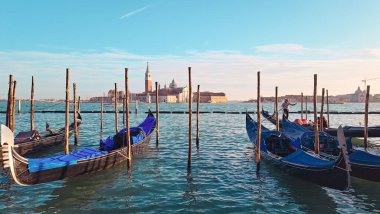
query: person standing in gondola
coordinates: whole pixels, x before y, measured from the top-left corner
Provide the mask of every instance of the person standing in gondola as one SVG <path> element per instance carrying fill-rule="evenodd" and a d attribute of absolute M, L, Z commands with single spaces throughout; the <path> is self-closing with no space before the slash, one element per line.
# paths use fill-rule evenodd
<path fill-rule="evenodd" d="M 288 119 L 289 113 L 289 105 L 293 106 L 297 104 L 295 103 L 290 103 L 288 99 L 286 97 L 283 103 L 282 102 L 283 116 L 284 118 Z"/>

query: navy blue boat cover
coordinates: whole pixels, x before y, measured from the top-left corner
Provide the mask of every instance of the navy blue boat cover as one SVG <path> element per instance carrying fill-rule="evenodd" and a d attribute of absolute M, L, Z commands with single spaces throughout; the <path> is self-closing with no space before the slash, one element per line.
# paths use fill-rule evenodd
<path fill-rule="evenodd" d="M 321 159 L 311 155 L 301 150 L 296 150 L 296 151 L 289 155 L 280 159 L 283 161 L 288 162 L 294 164 L 301 165 L 307 167 L 321 168 L 332 167 L 334 166 L 335 162 Z"/>
<path fill-rule="evenodd" d="M 354 163 L 370 165 L 375 165 L 380 166 L 380 156 L 374 155 L 364 151 L 359 150 L 355 150 L 354 152 L 349 155 L 349 158 L 350 162 Z"/>
<path fill-rule="evenodd" d="M 333 167 L 336 163 L 333 161 L 324 160 L 307 153 L 300 149 L 295 151 L 291 154 L 287 156 L 280 159 L 280 161 L 289 163 L 295 165 L 303 166 L 305 167 L 320 168 Z M 257 142 L 257 123 L 251 118 L 247 116 L 246 123 L 246 127 L 248 135 L 251 141 L 256 144 Z M 267 152 L 265 141 L 264 139 L 274 136 L 278 137 L 282 137 L 283 133 L 276 131 L 272 131 L 263 126 L 262 125 L 262 130 L 261 151 Z M 299 148 L 301 147 L 301 143 L 299 138 L 296 138 L 293 142 L 289 143 L 294 147 Z"/>
<path fill-rule="evenodd" d="M 130 129 L 131 137 L 131 141 L 132 145 L 137 143 L 142 140 L 145 136 L 149 135 L 152 129 L 155 125 L 156 121 L 155 117 L 151 116 L 147 116 L 145 120 L 140 124 L 136 127 L 131 127 Z M 126 128 L 125 128 L 121 130 L 114 136 L 110 136 L 104 140 L 100 140 L 100 147 L 102 150 L 109 151 L 119 148 L 122 146 L 122 142 L 118 142 L 123 140 L 123 136 L 125 136 Z"/>
<path fill-rule="evenodd" d="M 60 155 L 52 157 L 44 158 L 34 158 L 28 159 L 28 168 L 31 173 L 50 169 L 63 167 L 77 164 L 78 159 L 79 160 L 88 159 L 100 156 L 107 154 L 107 152 L 91 148 L 84 148 L 77 151 L 70 153 L 66 155 Z"/>
<path fill-rule="evenodd" d="M 289 121 L 290 120 L 284 119 L 282 121 L 282 127 L 284 132 L 291 137 L 295 139 L 297 138 L 301 138 L 304 133 L 307 132 L 311 132 L 310 130 L 300 125 Z"/>

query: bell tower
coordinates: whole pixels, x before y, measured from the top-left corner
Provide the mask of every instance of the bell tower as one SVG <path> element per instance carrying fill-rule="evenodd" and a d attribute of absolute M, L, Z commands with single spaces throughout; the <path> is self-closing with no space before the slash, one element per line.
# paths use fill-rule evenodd
<path fill-rule="evenodd" d="M 147 66 L 145 76 L 145 93 L 153 92 L 152 91 L 152 83 L 151 74 L 149 68 L 149 62 L 147 62 Z"/>

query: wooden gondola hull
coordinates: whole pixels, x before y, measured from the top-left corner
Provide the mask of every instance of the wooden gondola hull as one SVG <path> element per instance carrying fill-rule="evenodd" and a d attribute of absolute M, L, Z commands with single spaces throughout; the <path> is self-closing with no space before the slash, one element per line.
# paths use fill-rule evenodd
<path fill-rule="evenodd" d="M 262 112 L 261 112 L 265 119 L 266 119 L 272 123 L 272 124 L 276 125 L 276 121 L 274 117 L 273 119 L 273 116 L 269 114 L 269 112 L 263 110 Z M 282 127 L 281 118 L 279 121 L 279 128 L 282 129 Z"/>
<path fill-rule="evenodd" d="M 49 136 L 44 138 L 38 139 L 31 141 L 18 144 L 14 147 L 15 151 L 17 151 L 17 153 L 21 155 L 25 155 L 37 152 L 50 147 L 53 146 L 61 144 L 64 142 L 64 134 L 56 134 L 58 135 Z M 74 131 L 72 129 L 69 133 L 69 137 L 72 136 L 72 135 Z"/>
<path fill-rule="evenodd" d="M 104 170 L 110 168 L 127 160 L 127 147 L 122 148 L 111 152 L 106 155 L 95 158 L 80 161 L 76 164 L 63 167 L 46 170 L 41 171 L 32 173 L 29 172 L 27 162 L 22 161 L 22 157 L 13 152 L 13 161 L 14 165 L 15 173 L 19 182 L 25 185 L 31 185 L 48 182 L 59 180 L 71 177 L 80 176 L 78 175 L 88 174 Z M 132 154 L 135 156 L 141 153 L 148 145 L 152 135 L 151 133 L 150 135 L 140 142 L 132 146 Z"/>
<path fill-rule="evenodd" d="M 360 164 L 360 162 L 352 161 L 350 161 L 351 169 L 351 176 L 367 180 L 380 182 L 380 166 L 378 163 L 370 164 Z M 310 147 L 310 144 L 308 144 L 303 142 L 301 144 L 305 147 L 303 148 L 311 149 L 315 149 Z M 336 154 L 332 154 L 325 150 L 326 149 L 321 149 L 321 152 L 336 156 Z M 356 150 L 354 150 L 350 152 L 350 156 L 354 155 L 354 151 Z M 366 160 L 366 158 L 362 156 L 361 160 Z M 320 132 L 328 136 L 331 136 L 323 132 Z M 284 125 L 284 127 L 289 127 L 291 126 Z M 288 129 L 289 133 L 292 131 Z M 288 122 L 286 123 L 290 123 L 292 122 Z M 379 158 L 378 156 L 377 154 L 377 158 Z M 366 153 L 366 154 L 370 155 L 367 153 Z"/>
<path fill-rule="evenodd" d="M 340 190 L 344 190 L 348 189 L 349 185 L 348 172 L 337 166 L 333 167 L 320 169 L 294 165 L 295 164 L 290 164 L 276 159 L 264 153 L 262 153 L 265 160 L 278 167 L 284 172 L 288 174 L 304 180 L 310 182 L 323 186 L 331 188 Z"/>
<path fill-rule="evenodd" d="M 345 137 L 364 137 L 364 127 L 344 127 L 343 129 Z M 369 127 L 368 130 L 368 137 L 380 137 L 380 128 L 379 126 L 375 126 L 373 127 Z M 337 129 L 335 128 L 329 128 L 325 130 L 324 131 L 333 136 L 336 136 L 337 134 Z"/>
<path fill-rule="evenodd" d="M 380 182 L 380 166 L 363 165 L 352 163 L 351 162 L 351 166 L 352 172 L 351 170 L 351 175 L 357 178 L 373 181 L 378 182 Z"/>

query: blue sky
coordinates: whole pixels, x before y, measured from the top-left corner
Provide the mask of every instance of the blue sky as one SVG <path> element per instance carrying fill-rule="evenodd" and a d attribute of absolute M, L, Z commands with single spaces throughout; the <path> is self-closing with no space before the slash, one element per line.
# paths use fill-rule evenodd
<path fill-rule="evenodd" d="M 263 95 L 272 96 L 275 86 L 279 86 L 281 94 L 311 93 L 313 74 L 319 73 L 320 87 L 327 87 L 331 94 L 349 93 L 362 84 L 361 79 L 380 77 L 380 1 L 255 1 L 251 0 L 229 1 L 194 0 L 128 1 L 76 1 L 72 0 L 60 1 L 1 1 L 0 9 L 0 98 L 4 98 L 7 90 L 6 81 L 11 72 L 19 82 L 19 97 L 29 97 L 30 78 L 33 74 L 38 82 L 36 96 L 40 98 L 63 98 L 65 67 L 72 69 L 72 80 L 77 81 L 79 93 L 84 97 L 96 96 L 112 88 L 114 82 L 123 83 L 123 67 L 129 67 L 131 72 L 131 82 L 133 91 L 142 91 L 146 61 L 150 61 L 153 80 L 165 84 L 175 78 L 180 85 L 185 85 L 187 81 L 186 71 L 188 66 L 193 67 L 194 84 L 200 84 L 204 90 L 225 91 L 230 99 L 247 99 L 255 96 L 256 71 L 262 70 Z M 379 80 L 372 80 L 371 91 L 380 94 Z"/>

